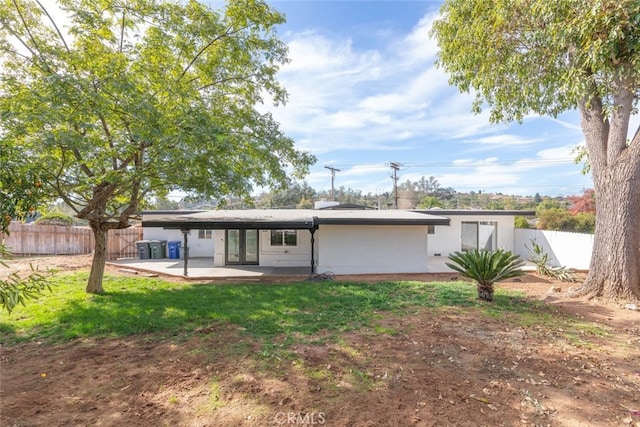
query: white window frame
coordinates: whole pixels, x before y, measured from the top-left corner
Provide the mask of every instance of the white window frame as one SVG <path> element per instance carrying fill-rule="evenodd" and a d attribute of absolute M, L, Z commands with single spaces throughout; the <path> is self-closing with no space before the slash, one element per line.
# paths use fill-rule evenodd
<path fill-rule="evenodd" d="M 298 246 L 298 234 L 297 230 L 287 229 L 275 229 L 270 231 L 270 247 L 293 247 Z M 295 241 L 291 243 L 291 239 L 287 239 L 287 236 L 293 236 Z"/>
<path fill-rule="evenodd" d="M 199 229 L 198 232 L 198 239 L 213 239 L 213 230 L 207 229 Z"/>

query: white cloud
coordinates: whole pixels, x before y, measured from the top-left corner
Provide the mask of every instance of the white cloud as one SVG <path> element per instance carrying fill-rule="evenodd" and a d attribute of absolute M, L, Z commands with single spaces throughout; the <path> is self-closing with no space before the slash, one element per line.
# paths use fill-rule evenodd
<path fill-rule="evenodd" d="M 566 141 L 581 141 L 580 127 L 572 122 L 577 116 L 570 112 L 557 119 L 535 116 L 528 117 L 523 124 L 490 124 L 488 109 L 477 115 L 470 110 L 475 96 L 449 86 L 446 74 L 434 66 L 437 50 L 436 42 L 427 35 L 437 14 L 425 15 L 405 36 L 393 31 L 384 32 L 389 36 L 374 49 L 358 50 L 359 44 L 348 38 L 340 38 L 315 31 L 288 34 L 291 63 L 285 67 L 279 78 L 290 93 L 290 101 L 286 107 L 278 109 L 274 115 L 285 131 L 295 139 L 299 148 L 313 152 L 321 161 L 329 155 L 342 170 L 337 176 L 336 185 L 352 186 L 365 192 L 389 191 L 393 184 L 385 161 L 375 164 L 370 161 L 374 151 L 378 159 L 388 154 L 388 160 L 410 163 L 428 162 L 427 167 L 409 166 L 401 171 L 401 181 L 416 180 L 423 176 L 435 176 L 443 186 L 465 189 L 500 189 L 507 193 L 518 188 L 524 195 L 529 187 L 547 182 L 550 168 L 563 169 L 579 176 L 579 167 L 572 165 L 571 149 L 576 145 Z M 326 189 L 330 182 L 330 173 L 317 165 L 308 179 Z M 546 172 L 532 181 L 531 174 Z M 341 163 L 351 165 L 359 162 L 362 166 L 340 166 Z M 378 34 L 385 29 L 375 28 Z"/>
<path fill-rule="evenodd" d="M 527 138 L 515 135 L 509 134 L 499 134 L 497 135 L 486 136 L 481 138 L 468 140 L 467 142 L 484 144 L 496 146 L 522 145 L 526 145 L 536 143 L 541 141 L 541 139 Z"/>
<path fill-rule="evenodd" d="M 434 21 L 438 16 L 437 12 L 424 16 L 413 29 L 402 41 L 398 47 L 401 48 L 400 52 L 406 64 L 410 64 L 431 62 L 435 59 L 438 49 L 436 40 L 429 35 Z"/>
<path fill-rule="evenodd" d="M 436 45 L 429 41 L 428 32 L 435 14 L 421 19 L 410 34 L 400 39 L 390 40 L 388 47 L 360 52 L 354 50 L 352 40 L 327 37 L 315 31 L 288 33 L 291 63 L 283 68 L 280 79 L 290 94 L 287 106 L 273 113 L 284 129 L 301 143 L 303 148 L 318 154 L 339 150 L 405 150 L 409 148 L 396 143 L 403 141 L 415 146 L 411 140 L 435 136 L 456 138 L 477 134 L 489 127 L 485 116 L 471 116 L 469 100 L 460 101 L 460 96 L 455 89 L 449 88 L 446 76 L 433 66 Z"/>

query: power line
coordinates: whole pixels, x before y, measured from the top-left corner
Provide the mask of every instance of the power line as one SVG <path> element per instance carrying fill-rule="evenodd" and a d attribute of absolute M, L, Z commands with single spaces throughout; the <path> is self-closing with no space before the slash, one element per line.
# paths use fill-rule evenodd
<path fill-rule="evenodd" d="M 562 159 L 517 160 L 497 160 L 488 162 L 478 161 L 460 162 L 456 163 L 450 162 L 403 163 L 399 164 L 404 168 L 425 168 L 429 167 L 448 168 L 462 168 L 501 165 L 539 165 L 543 166 L 547 165 L 576 164 L 575 159 L 573 158 L 566 158 Z M 362 164 L 339 164 L 340 167 L 347 168 L 363 166 Z M 371 164 L 370 166 L 375 166 L 375 164 Z"/>

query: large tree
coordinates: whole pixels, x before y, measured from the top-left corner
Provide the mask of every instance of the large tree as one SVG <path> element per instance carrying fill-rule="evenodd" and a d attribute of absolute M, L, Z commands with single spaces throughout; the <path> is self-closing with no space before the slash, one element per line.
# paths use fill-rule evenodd
<path fill-rule="evenodd" d="M 574 109 L 579 111 L 596 193 L 597 216 L 594 246 L 589 275 L 577 294 L 624 300 L 640 298 L 640 224 L 637 219 L 640 208 L 640 132 L 629 133 L 630 116 L 635 113 L 640 93 L 640 2 L 633 0 L 446 0 L 441 10 L 441 18 L 434 23 L 433 32 L 440 47 L 438 63 L 450 75 L 450 82 L 462 91 L 472 91 L 476 93 L 475 112 L 485 105 L 490 107 L 492 122 L 521 120 L 529 113 L 555 116 L 564 111 Z"/>
<path fill-rule="evenodd" d="M 1 0 L 0 5 L 0 50 L 1 64 L 0 101 L 2 144 L 20 148 L 39 174 L 48 193 L 64 200 L 76 213 L 77 218 L 87 219 L 95 236 L 95 249 L 87 292 L 102 293 L 107 230 L 127 227 L 145 200 L 177 190 L 206 197 L 218 197 L 230 194 L 248 197 L 254 186 L 277 186 L 285 182 L 288 174 L 303 177 L 314 157 L 296 150 L 293 141 L 284 135 L 270 114 L 262 114 L 255 107 L 266 98 L 277 104 L 286 101 L 286 93 L 274 78 L 280 66 L 287 61 L 285 44 L 276 37 L 275 28 L 285 18 L 260 0 L 229 0 L 224 9 L 217 12 L 196 1 L 126 0 L 57 0 L 57 5 L 39 0 Z"/>

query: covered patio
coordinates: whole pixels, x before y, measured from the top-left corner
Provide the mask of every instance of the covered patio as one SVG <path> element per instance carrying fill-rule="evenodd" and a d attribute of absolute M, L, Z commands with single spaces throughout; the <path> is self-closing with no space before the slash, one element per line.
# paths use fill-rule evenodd
<path fill-rule="evenodd" d="M 312 276 L 308 267 L 278 267 L 245 265 L 217 267 L 213 265 L 213 258 L 200 257 L 188 259 L 188 276 L 184 276 L 184 259 L 148 259 L 126 258 L 107 262 L 107 264 L 122 269 L 154 274 L 198 280 L 223 280 L 236 281 L 240 280 L 253 281 L 266 279 L 275 280 L 279 278 L 288 280 L 292 279 L 305 280 Z M 428 257 L 429 273 L 454 273 L 446 265 L 447 257 Z M 319 274 L 332 273 L 324 271 L 318 271 Z M 407 274 L 408 280 L 414 274 Z"/>

